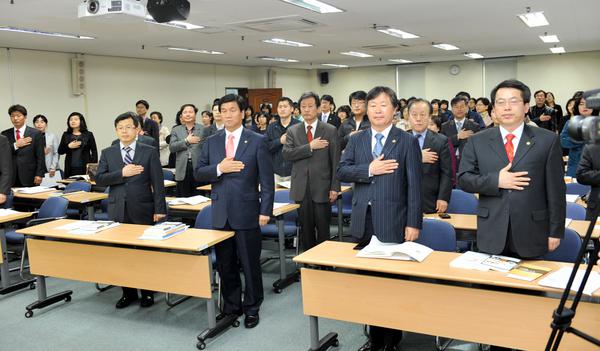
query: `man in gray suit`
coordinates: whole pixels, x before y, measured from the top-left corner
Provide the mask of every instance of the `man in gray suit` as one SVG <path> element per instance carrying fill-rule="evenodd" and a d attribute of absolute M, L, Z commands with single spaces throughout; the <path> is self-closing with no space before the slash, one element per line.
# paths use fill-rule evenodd
<path fill-rule="evenodd" d="M 564 235 L 566 209 L 564 171 L 559 137 L 550 131 L 540 128 L 530 127 L 524 123 L 525 115 L 529 108 L 531 93 L 526 85 L 516 80 L 508 80 L 501 83 L 492 90 L 491 98 L 495 113 L 500 125 L 483 131 L 472 136 L 464 147 L 458 174 L 458 183 L 463 190 L 479 194 L 479 200 L 477 218 L 477 244 L 480 250 L 489 253 L 525 258 L 536 258 L 556 249 Z"/>
<path fill-rule="evenodd" d="M 340 180 L 355 183 L 352 205 L 351 234 L 362 246 L 368 244 L 373 235 L 383 242 L 399 243 L 417 240 L 422 224 L 421 195 L 421 152 L 417 139 L 393 125 L 394 113 L 398 104 L 396 94 L 388 87 L 377 86 L 367 93 L 367 112 L 371 125 L 369 129 L 360 131 L 351 137 L 342 157 L 337 173 Z M 370 341 L 361 347 L 360 351 L 375 350 L 396 350 L 403 332 L 371 325 L 370 332 Z"/>
<path fill-rule="evenodd" d="M 97 186 L 110 187 L 108 202 L 108 212 L 110 220 L 126 223 L 150 225 L 163 219 L 166 215 L 166 208 L 163 176 L 159 156 L 155 149 L 147 145 L 136 141 L 136 131 L 139 126 L 139 121 L 131 111 L 118 116 L 115 121 L 115 128 L 119 139 L 119 143 L 103 150 L 101 156 L 96 177 Z M 123 295 L 116 304 L 116 308 L 125 308 L 138 298 L 137 290 L 123 286 Z M 142 290 L 140 306 L 149 307 L 154 303 L 152 291 Z"/>
<path fill-rule="evenodd" d="M 194 178 L 194 170 L 201 152 L 204 131 L 204 127 L 200 124 L 196 122 L 196 116 L 198 109 L 192 104 L 185 104 L 180 109 L 181 119 L 181 125 L 176 126 L 172 129 L 169 147 L 170 151 L 176 153 L 176 164 L 175 179 L 177 182 L 177 188 L 178 196 L 183 197 L 193 196 L 199 194 L 196 188 L 200 185 Z"/>
<path fill-rule="evenodd" d="M 7 199 L 7 195 L 11 192 L 12 178 L 12 158 L 6 155 L 10 155 L 11 149 L 8 140 L 4 135 L 0 135 L 0 155 L 4 155 L 3 157 L 0 157 L 0 205 L 4 204 Z"/>
<path fill-rule="evenodd" d="M 336 127 L 318 120 L 319 95 L 309 91 L 301 96 L 298 103 L 305 122 L 289 127 L 286 133 L 286 140 L 282 152 L 284 159 L 292 162 L 290 199 L 300 204 L 299 213 L 299 219 L 301 228 L 299 241 L 301 250 L 307 250 L 320 243 L 330 238 L 331 203 L 336 200 L 340 189 L 340 184 L 335 172 L 339 162 L 340 153 Z"/>

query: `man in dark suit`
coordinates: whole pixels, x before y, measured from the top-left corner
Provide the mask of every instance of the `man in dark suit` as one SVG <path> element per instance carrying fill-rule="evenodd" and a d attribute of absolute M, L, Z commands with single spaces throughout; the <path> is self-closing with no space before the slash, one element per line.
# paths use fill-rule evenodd
<path fill-rule="evenodd" d="M 336 200 L 340 189 L 340 184 L 335 173 L 339 162 L 340 152 L 337 137 L 337 130 L 334 126 L 317 119 L 319 102 L 319 96 L 312 92 L 302 94 L 298 103 L 305 122 L 287 128 L 286 141 L 282 151 L 284 159 L 292 161 L 292 168 L 290 198 L 300 204 L 299 212 L 300 232 L 300 250 L 307 250 L 320 243 L 330 238 L 331 203 Z"/>
<path fill-rule="evenodd" d="M 148 114 L 149 107 L 149 103 L 145 100 L 140 100 L 136 102 L 136 112 L 140 118 L 141 122 L 140 127 L 145 135 L 151 137 L 156 140 L 156 144 L 158 145 L 160 144 L 159 139 L 160 128 L 156 122 L 152 120 Z"/>
<path fill-rule="evenodd" d="M 44 150 L 45 148 L 45 142 L 43 136 L 36 129 L 26 126 L 27 114 L 27 110 L 22 105 L 14 105 L 9 108 L 8 113 L 14 127 L 3 131 L 2 133 L 8 140 L 12 155 L 13 175 L 12 185 L 28 187 L 41 184 L 42 179 L 46 171 Z M 7 158 L 7 155 L 2 156 Z"/>
<path fill-rule="evenodd" d="M 447 137 L 427 129 L 431 119 L 432 108 L 428 100 L 420 99 L 412 99 L 408 106 L 409 119 L 412 127 L 411 133 L 417 138 L 422 155 L 422 168 L 423 174 L 422 183 L 422 205 L 424 213 L 442 213 L 446 212 L 452 191 L 452 161 L 449 149 Z"/>
<path fill-rule="evenodd" d="M 585 145 L 576 173 L 577 181 L 578 183 L 591 186 L 591 191 L 588 196 L 586 211 L 586 220 L 592 220 L 592 213 L 600 204 L 599 200 L 600 192 L 600 145 Z"/>
<path fill-rule="evenodd" d="M 381 242 L 400 243 L 406 241 L 417 240 L 422 224 L 421 193 L 421 153 L 417 139 L 393 125 L 393 118 L 398 102 L 394 91 L 387 87 L 378 86 L 369 91 L 367 98 L 367 109 L 372 128 L 359 132 L 351 138 L 344 152 L 337 171 L 338 178 L 342 181 L 355 183 L 352 205 L 351 234 L 360 244 L 367 244 L 374 234 Z M 370 326 L 370 342 L 361 347 L 360 351 L 375 350 L 397 350 L 397 345 L 402 337 L 402 332 L 380 327 Z"/>
<path fill-rule="evenodd" d="M 321 99 L 320 105 L 320 109 L 321 113 L 319 117 L 319 120 L 324 123 L 329 123 L 339 129 L 341 122 L 340 118 L 330 109 L 335 106 L 333 97 L 330 95 L 323 95 Z"/>
<path fill-rule="evenodd" d="M 165 193 L 161 163 L 157 152 L 152 147 L 136 141 L 136 131 L 139 125 L 136 115 L 131 112 L 120 114 L 115 120 L 116 133 L 119 139 L 119 143 L 103 150 L 100 159 L 96 176 L 97 186 L 110 187 L 108 202 L 108 213 L 110 220 L 126 223 L 151 225 L 163 219 L 166 215 Z M 123 294 L 115 306 L 119 309 L 124 308 L 139 298 L 136 289 L 123 287 Z M 150 307 L 154 302 L 152 291 L 141 290 L 141 307 Z"/>
<path fill-rule="evenodd" d="M 4 156 L 5 157 L 0 157 L 0 205 L 2 205 L 7 201 L 7 196 L 10 192 L 13 178 L 12 177 L 12 158 Z M 11 152 L 10 146 L 6 137 L 0 134 L 0 155 L 7 155 Z"/>
<path fill-rule="evenodd" d="M 555 132 L 557 131 L 557 117 L 563 117 L 561 116 L 556 116 L 556 110 L 546 105 L 546 92 L 543 90 L 539 90 L 534 93 L 535 105 L 530 107 L 528 114 L 529 119 L 533 122 L 539 127 Z M 559 134 L 562 130 L 558 130 Z"/>
<path fill-rule="evenodd" d="M 556 249 L 564 235 L 564 228 L 566 211 L 564 169 L 559 139 L 557 135 L 543 128 L 530 127 L 524 123 L 525 115 L 529 108 L 531 93 L 526 85 L 516 80 L 508 80 L 501 83 L 492 90 L 491 97 L 499 127 L 488 129 L 471 137 L 464 149 L 458 175 L 459 186 L 465 191 L 479 194 L 477 233 L 477 245 L 482 252 L 525 258 L 536 258 Z"/>
<path fill-rule="evenodd" d="M 441 132 L 449 139 L 456 151 L 457 161 L 459 162 L 462 151 L 467 141 L 473 134 L 478 132 L 480 128 L 478 124 L 466 118 L 468 109 L 468 100 L 461 96 L 457 96 L 451 100 L 452 111 L 454 116 L 454 118 L 442 124 L 442 128 Z"/>
<path fill-rule="evenodd" d="M 140 116 L 136 115 L 131 112 L 131 113 L 138 121 L 138 125 L 136 128 L 136 135 L 137 133 L 136 141 L 140 142 L 140 143 L 153 147 L 157 152 L 161 152 L 159 150 L 159 145 L 157 141 L 151 137 L 144 134 L 144 132 L 141 127 L 142 121 Z M 111 146 L 113 146 L 118 145 L 120 141 L 119 139 L 115 139 L 111 144 Z"/>
<path fill-rule="evenodd" d="M 272 213 L 274 197 L 274 177 L 272 163 L 265 137 L 249 130 L 242 125 L 246 103 L 241 96 L 230 94 L 220 98 L 219 107 L 225 128 L 218 131 L 204 142 L 194 175 L 197 181 L 212 183 L 211 199 L 212 203 L 212 225 L 214 229 L 235 230 L 235 236 L 216 245 L 217 268 L 222 282 L 222 293 L 224 300 L 223 313 L 229 315 L 234 314 L 238 315 L 245 314 L 245 328 L 252 328 L 259 324 L 259 309 L 263 299 L 263 287 L 260 263 L 261 243 L 260 226 L 267 224 Z M 244 273 L 245 285 L 242 303 L 242 287 L 239 273 L 240 265 Z"/>
<path fill-rule="evenodd" d="M 352 113 L 341 126 L 338 131 L 338 136 L 341 147 L 341 150 L 344 150 L 351 136 L 357 133 L 361 130 L 368 129 L 370 128 L 370 123 L 366 113 L 366 92 L 362 91 L 356 91 L 350 94 L 349 101 Z"/>

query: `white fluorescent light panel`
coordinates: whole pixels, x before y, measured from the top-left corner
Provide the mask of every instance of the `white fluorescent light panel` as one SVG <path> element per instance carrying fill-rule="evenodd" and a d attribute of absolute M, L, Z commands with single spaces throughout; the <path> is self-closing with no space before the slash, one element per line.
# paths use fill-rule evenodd
<path fill-rule="evenodd" d="M 530 12 L 518 15 L 519 19 L 526 25 L 529 27 L 537 27 L 550 25 L 544 14 L 542 10 L 538 12 Z"/>
<path fill-rule="evenodd" d="M 474 59 L 479 59 L 484 58 L 484 56 L 478 53 L 465 53 L 464 56 Z"/>
<path fill-rule="evenodd" d="M 293 41 L 277 38 L 273 38 L 269 39 L 263 40 L 263 42 L 273 44 L 288 46 L 297 47 L 311 47 L 314 45 L 300 42 Z"/>
<path fill-rule="evenodd" d="M 313 11 L 319 13 L 323 14 L 328 13 L 337 13 L 344 12 L 344 10 L 335 7 L 326 3 L 316 0 L 281 0 L 281 1 Z"/>
<path fill-rule="evenodd" d="M 550 51 L 554 54 L 566 53 L 566 49 L 565 51 L 564 47 L 554 47 L 550 48 Z"/>
<path fill-rule="evenodd" d="M 367 58 L 372 57 L 374 56 L 366 53 L 365 53 L 353 51 L 348 51 L 350 52 L 341 52 L 340 54 L 351 56 L 352 56 L 363 58 Z"/>
<path fill-rule="evenodd" d="M 260 59 L 270 61 L 284 62 L 288 63 L 292 63 L 299 62 L 299 60 L 286 58 L 276 57 L 259 57 Z"/>
<path fill-rule="evenodd" d="M 538 37 L 545 43 L 556 43 L 560 42 L 560 41 L 557 35 L 544 35 Z"/>
<path fill-rule="evenodd" d="M 90 40 L 97 39 L 94 37 L 84 36 L 75 34 L 71 34 L 54 32 L 48 32 L 35 29 L 18 28 L 14 27 L 6 26 L 2 26 L 4 27 L 0 27 L 0 31 L 14 32 L 19 33 L 31 34 L 62 38 L 75 39 L 86 40 Z"/>
<path fill-rule="evenodd" d="M 413 63 L 413 61 L 404 59 L 389 59 L 388 61 L 392 62 L 401 63 Z"/>
<path fill-rule="evenodd" d="M 382 28 L 376 30 L 379 31 L 379 32 L 396 37 L 403 39 L 410 39 L 419 38 L 419 36 L 411 33 L 405 32 L 401 30 L 393 28 Z"/>
<path fill-rule="evenodd" d="M 349 66 L 341 64 L 337 64 L 323 63 L 322 66 L 326 66 L 338 68 L 346 68 Z"/>
<path fill-rule="evenodd" d="M 180 51 L 197 53 L 215 55 L 221 55 L 225 53 L 223 52 L 199 49 L 181 48 L 177 47 L 167 47 L 167 49 L 176 51 Z"/>
<path fill-rule="evenodd" d="M 442 44 L 436 44 L 432 45 L 432 46 L 440 49 L 449 51 L 450 50 L 458 50 L 459 48 L 453 45 L 445 43 L 440 43 Z"/>

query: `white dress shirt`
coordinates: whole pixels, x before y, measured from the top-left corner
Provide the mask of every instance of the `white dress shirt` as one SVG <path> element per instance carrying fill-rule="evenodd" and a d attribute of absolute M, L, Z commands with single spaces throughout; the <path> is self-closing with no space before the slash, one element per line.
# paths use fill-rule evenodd
<path fill-rule="evenodd" d="M 330 113 L 322 113 L 321 116 L 321 121 L 325 123 L 327 123 L 328 119 Z"/>
<path fill-rule="evenodd" d="M 514 153 L 513 156 L 516 156 L 517 152 L 517 148 L 523 132 L 524 128 L 524 124 L 523 122 L 520 126 L 511 133 L 501 126 L 499 127 L 503 142 L 505 145 L 507 141 L 506 136 L 509 134 L 511 134 L 516 135 L 515 136 L 512 141 Z"/>
<path fill-rule="evenodd" d="M 134 159 L 135 151 L 137 141 L 137 137 L 129 146 L 132 149 L 129 153 L 130 156 L 132 160 Z M 120 149 L 123 161 L 124 163 L 126 153 L 124 149 L 122 148 L 127 147 L 121 142 L 118 144 L 120 145 Z"/>
<path fill-rule="evenodd" d="M 229 131 L 225 129 L 225 150 L 226 150 L 228 138 L 229 138 L 229 135 L 233 135 L 234 137 L 233 141 L 234 145 L 234 156 L 237 150 L 243 129 L 243 125 L 237 129 L 232 132 Z M 221 170 L 220 169 L 218 164 L 217 167 L 217 177 L 221 176 L 222 174 Z"/>

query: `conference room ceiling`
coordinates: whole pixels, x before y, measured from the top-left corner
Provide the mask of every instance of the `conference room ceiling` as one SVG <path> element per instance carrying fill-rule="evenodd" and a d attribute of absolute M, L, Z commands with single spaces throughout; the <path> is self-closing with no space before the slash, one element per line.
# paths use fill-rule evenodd
<path fill-rule="evenodd" d="M 277 0 L 192 0 L 188 22 L 207 27 L 199 30 L 184 30 L 147 23 L 141 18 L 122 16 L 114 18 L 98 17 L 79 19 L 76 12 L 81 0 L 12 0 L 0 0 L 0 26 L 7 26 L 96 37 L 96 40 L 79 40 L 0 31 L 0 47 L 191 62 L 298 68 L 331 69 L 322 63 L 347 65 L 351 67 L 395 64 L 388 59 L 405 59 L 417 63 L 462 60 L 471 60 L 464 56 L 464 52 L 474 52 L 489 58 L 530 55 L 550 54 L 549 48 L 555 45 L 542 42 L 538 36 L 546 34 L 557 34 L 567 53 L 600 50 L 600 0 L 565 1 L 561 0 L 506 0 L 498 1 L 464 0 L 457 1 L 435 0 L 402 1 L 388 0 L 326 0 L 327 3 L 343 9 L 343 13 L 320 14 Z M 543 11 L 551 25 L 529 29 L 515 16 L 525 12 L 528 5 L 532 11 Z M 415 39 L 401 39 L 381 33 L 373 29 L 374 25 L 392 27 L 421 36 Z M 272 37 L 312 44 L 312 47 L 301 48 L 281 46 L 261 42 Z M 225 52 L 222 56 L 168 50 L 166 46 Z M 446 51 L 432 47 L 431 43 L 447 43 L 459 46 L 460 50 Z M 298 63 L 285 63 L 261 60 L 262 56 L 296 59 Z M 357 51 L 374 55 L 368 59 L 339 54 L 348 51 Z"/>

